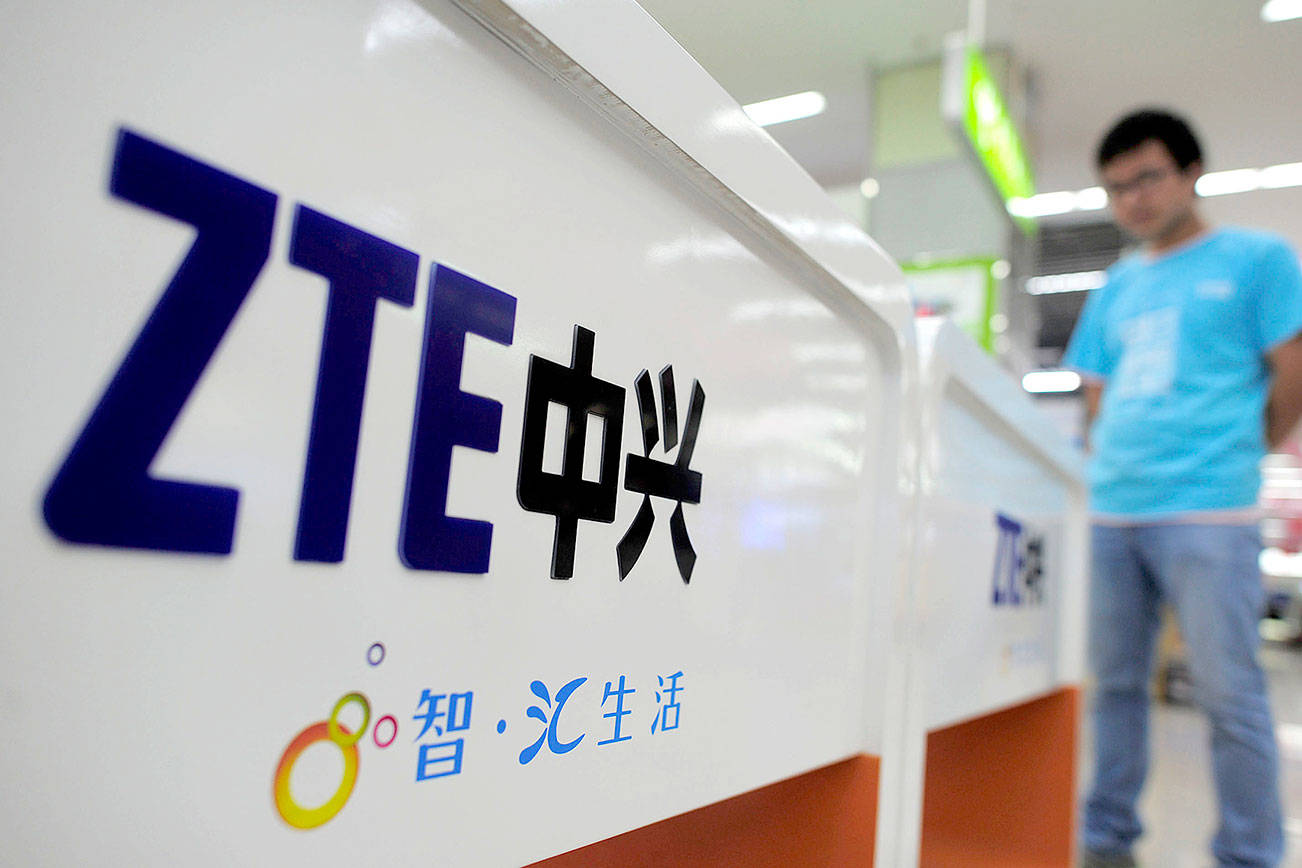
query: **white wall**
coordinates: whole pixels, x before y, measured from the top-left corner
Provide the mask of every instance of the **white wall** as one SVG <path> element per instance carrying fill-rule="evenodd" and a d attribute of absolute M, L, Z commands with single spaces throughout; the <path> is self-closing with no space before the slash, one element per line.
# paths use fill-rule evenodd
<path fill-rule="evenodd" d="M 1296 251 L 1302 252 L 1302 188 L 1263 190 L 1217 197 L 1203 200 L 1202 209 L 1206 217 L 1218 224 L 1231 224 L 1273 231 L 1285 237 Z"/>

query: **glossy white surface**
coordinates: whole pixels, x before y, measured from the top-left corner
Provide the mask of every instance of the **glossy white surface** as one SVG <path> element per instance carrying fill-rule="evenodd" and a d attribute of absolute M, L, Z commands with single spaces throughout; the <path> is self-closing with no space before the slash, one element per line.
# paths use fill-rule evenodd
<path fill-rule="evenodd" d="M 519 12 L 595 75 L 584 100 L 449 3 L 343 2 L 310 8 L 237 1 L 216 7 L 81 4 L 23 10 L 4 31 L 0 70 L 7 134 L 0 146 L 0 270 L 7 310 L 0 322 L 0 399 L 10 412 L 0 511 L 10 561 L 0 593 L 0 725 L 11 741 L 0 762 L 6 797 L 0 863 L 104 864 L 525 864 L 859 752 L 882 753 L 897 591 L 903 574 L 902 398 L 914 372 L 909 313 L 898 271 L 633 3 L 518 3 Z M 277 192 L 279 203 L 270 260 L 151 468 L 156 477 L 219 482 L 242 491 L 233 554 L 196 557 L 61 544 L 44 526 L 39 507 L 47 485 L 194 234 L 187 227 L 108 195 L 107 178 L 120 125 Z M 699 558 L 690 586 L 680 581 L 671 553 L 664 500 L 643 558 L 621 583 L 613 551 L 642 498 L 621 489 L 614 524 L 580 523 L 574 578 L 548 578 L 554 518 L 520 509 L 514 494 L 529 354 L 567 363 L 576 322 L 596 331 L 594 373 L 627 389 L 623 452 L 640 448 L 633 376 L 673 363 L 682 414 L 692 378 L 708 393 L 693 469 L 703 473 L 703 503 L 684 509 Z M 415 306 L 378 307 L 344 562 L 332 566 L 291 560 L 326 294 L 324 280 L 286 262 L 291 215 L 300 202 L 421 254 Z M 407 571 L 395 555 L 431 262 L 452 266 L 519 299 L 512 346 L 468 339 L 461 388 L 504 404 L 498 453 L 454 450 L 448 513 L 494 522 L 491 570 L 482 576 Z M 353 689 L 400 725 L 392 748 L 364 747 L 357 788 L 336 818 L 309 833 L 284 826 L 271 803 L 272 772 L 287 742 Z M 462 774 L 414 783 L 418 702 L 422 690 L 475 693 Z M 539 729 L 525 714 L 532 678 L 556 688 L 577 675 L 589 678 L 567 707 L 565 729 L 588 734 L 573 753 L 516 761 Z M 629 741 L 607 746 L 600 687 L 624 674 L 637 689 Z M 656 676 L 685 671 L 681 728 L 650 735 Z M 373 641 L 387 644 L 383 666 L 365 663 Z M 637 132 L 621 104 L 654 125 Z"/>
<path fill-rule="evenodd" d="M 935 318 L 918 323 L 923 421 L 920 502 L 920 572 L 915 601 L 921 617 L 927 729 L 933 729 L 1012 704 L 1081 678 L 1083 625 L 1085 498 L 1081 459 L 1013 379 L 949 322 Z M 1007 515 L 1045 533 L 1044 602 L 1001 606 L 991 602 L 997 538 L 996 513 Z"/>
<path fill-rule="evenodd" d="M 665 152 L 680 148 L 695 166 L 684 171 L 684 176 L 705 188 L 723 187 L 760 218 L 759 231 L 776 230 L 809 255 L 816 270 L 830 272 L 838 283 L 876 304 L 881 317 L 902 333 L 910 332 L 911 307 L 899 273 L 877 244 L 843 216 L 811 178 L 795 165 L 767 133 L 749 120 L 741 108 L 641 7 L 634 3 L 583 0 L 455 0 L 537 63 L 552 54 L 536 44 L 538 32 L 579 69 L 564 69 L 565 80 L 584 99 L 604 105 L 615 122 L 638 132 L 639 141 L 663 160 L 673 160 Z M 613 99 L 632 109 L 631 117 L 610 105 Z M 596 89 L 587 86 L 589 76 L 599 84 Z"/>
<path fill-rule="evenodd" d="M 921 797 L 926 733 L 1042 695 L 1060 686 L 1078 684 L 1082 677 L 1086 581 L 1087 503 L 1081 458 L 1012 378 L 947 319 L 918 320 L 920 440 L 917 558 L 913 589 L 908 718 L 904 740 L 906 805 Z M 1044 534 L 1043 601 L 995 605 L 993 595 L 998 540 L 997 513 L 1010 517 Z M 920 816 L 908 810 L 901 817 L 902 865 L 915 862 Z"/>

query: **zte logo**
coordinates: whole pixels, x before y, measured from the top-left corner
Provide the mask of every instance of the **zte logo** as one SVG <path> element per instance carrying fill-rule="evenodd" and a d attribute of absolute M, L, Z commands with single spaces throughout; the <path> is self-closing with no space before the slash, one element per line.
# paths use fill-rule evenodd
<path fill-rule="evenodd" d="M 995 517 L 998 533 L 993 578 L 992 603 L 996 606 L 1040 605 L 1044 601 L 1044 535 L 1033 531 L 1021 522 L 997 512 Z"/>
<path fill-rule="evenodd" d="M 155 478 L 147 470 L 268 260 L 279 198 L 274 193 L 127 130 L 118 135 L 110 183 L 112 195 L 193 226 L 197 236 L 57 473 L 44 498 L 44 516 L 49 529 L 67 542 L 225 556 L 232 551 L 240 492 L 234 488 Z M 344 555 L 374 322 L 379 303 L 412 307 L 416 298 L 419 255 L 304 205 L 294 205 L 288 261 L 327 280 L 328 297 L 294 546 L 295 561 L 340 562 Z M 491 522 L 446 515 L 453 447 L 460 446 L 495 454 L 499 445 L 503 406 L 496 400 L 460 391 L 465 336 L 472 333 L 507 347 L 513 343 L 517 299 L 436 262 L 429 270 L 428 302 L 398 547 L 402 563 L 414 570 L 487 573 L 493 533 Z M 579 521 L 614 522 L 619 479 L 625 389 L 594 374 L 594 332 L 576 325 L 569 366 L 535 356 L 529 362 L 517 495 L 523 509 L 556 516 L 551 576 L 560 579 L 571 577 Z M 681 507 L 701 502 L 701 474 L 690 468 L 706 399 L 700 384 L 693 382 L 681 440 L 672 366 L 660 372 L 661 425 L 658 421 L 650 376 L 645 369 L 635 381 L 643 435 L 643 453 L 627 455 L 624 487 L 643 495 L 642 506 L 614 553 L 622 580 L 643 552 L 655 520 L 652 497 L 675 502 L 669 530 L 680 575 L 688 582 L 696 559 Z M 568 414 L 560 473 L 543 470 L 547 407 L 558 403 Z M 582 477 L 588 424 L 604 426 L 598 480 Z M 673 459 L 651 459 L 662 427 L 664 451 L 677 450 Z"/>

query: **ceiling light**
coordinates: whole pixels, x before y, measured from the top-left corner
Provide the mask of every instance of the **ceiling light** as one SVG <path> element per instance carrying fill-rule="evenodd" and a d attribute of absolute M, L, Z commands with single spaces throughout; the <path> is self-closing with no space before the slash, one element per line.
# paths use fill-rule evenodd
<path fill-rule="evenodd" d="M 1011 264 L 1006 260 L 1000 259 L 991 264 L 990 269 L 991 276 L 997 280 L 1002 280 L 1007 278 L 1011 272 Z"/>
<path fill-rule="evenodd" d="M 1078 191 L 1076 195 L 1076 205 L 1077 209 L 1085 211 L 1105 209 L 1108 200 L 1106 192 L 1102 187 L 1096 186 Z"/>
<path fill-rule="evenodd" d="M 860 185 L 860 190 L 863 196 L 868 199 L 875 198 L 880 192 L 880 184 L 875 178 L 865 178 Z"/>
<path fill-rule="evenodd" d="M 1068 393 L 1076 391 L 1081 386 L 1081 378 L 1075 371 L 1067 370 L 1044 370 L 1028 372 L 1023 378 L 1023 388 L 1028 392 L 1040 394 L 1049 393 Z"/>
<path fill-rule="evenodd" d="M 809 91 L 744 105 L 742 108 L 753 121 L 761 126 L 768 126 L 817 115 L 826 109 L 826 99 L 823 94 L 815 91 Z"/>
<path fill-rule="evenodd" d="M 1261 8 L 1261 18 L 1264 22 L 1273 23 L 1302 17 L 1302 0 L 1269 0 Z"/>
<path fill-rule="evenodd" d="M 1273 189 L 1302 186 L 1302 161 L 1270 166 L 1262 169 L 1248 168 L 1208 173 L 1199 178 L 1195 189 L 1200 196 L 1207 197 L 1246 192 L 1261 189 Z M 1030 197 L 1009 199 L 1006 206 L 1009 213 L 1015 217 L 1034 218 L 1064 214 L 1076 211 L 1099 210 L 1107 206 L 1107 194 L 1101 187 L 1095 186 L 1076 191 L 1058 191 L 1038 194 Z M 1069 291 L 1065 290 L 1043 290 L 1048 291 Z"/>
<path fill-rule="evenodd" d="M 1272 166 L 1262 169 L 1259 176 L 1260 187 L 1264 189 L 1272 189 L 1295 186 L 1302 186 L 1302 162 Z"/>
<path fill-rule="evenodd" d="M 1106 281 L 1106 271 L 1088 271 L 1061 274 L 1034 276 L 1026 281 L 1027 293 L 1034 295 L 1093 290 L 1102 287 Z"/>
<path fill-rule="evenodd" d="M 1198 195 L 1205 197 L 1245 192 L 1260 188 L 1259 169 L 1239 169 L 1227 171 L 1208 173 L 1199 178 L 1195 188 Z"/>
<path fill-rule="evenodd" d="M 1030 197 L 1010 199 L 1007 204 L 1007 209 L 1012 216 L 1032 218 L 1067 213 L 1076 209 L 1076 194 L 1069 191 L 1038 194 Z"/>

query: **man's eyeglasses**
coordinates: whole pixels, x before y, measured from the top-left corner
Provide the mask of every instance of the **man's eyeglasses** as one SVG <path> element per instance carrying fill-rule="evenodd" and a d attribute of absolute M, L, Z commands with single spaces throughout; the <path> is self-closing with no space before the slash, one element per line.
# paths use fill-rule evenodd
<path fill-rule="evenodd" d="M 1106 182 L 1102 185 L 1109 198 L 1114 200 L 1130 192 L 1143 192 L 1150 191 L 1172 174 L 1176 174 L 1175 170 L 1168 168 L 1162 169 L 1151 169 L 1141 172 L 1128 181 Z"/>

